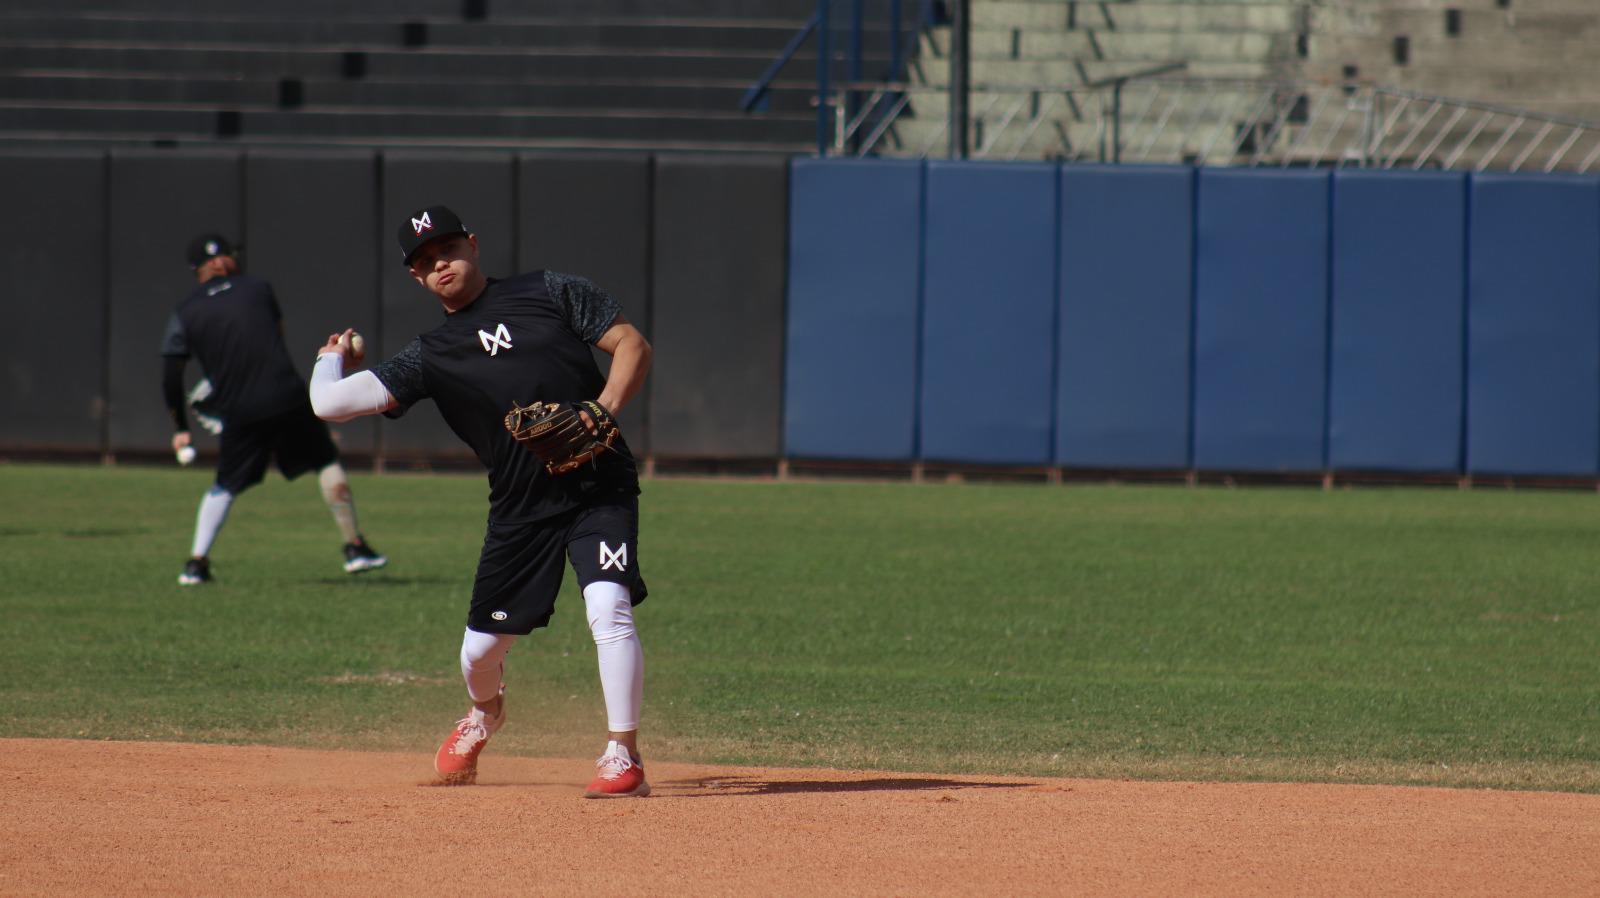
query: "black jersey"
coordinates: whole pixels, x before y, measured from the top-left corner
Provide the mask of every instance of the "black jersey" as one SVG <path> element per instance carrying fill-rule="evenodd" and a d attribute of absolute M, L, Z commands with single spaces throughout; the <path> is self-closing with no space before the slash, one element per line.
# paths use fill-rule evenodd
<path fill-rule="evenodd" d="M 590 350 L 621 312 L 615 300 L 586 280 L 542 271 L 490 282 L 482 294 L 468 306 L 447 316 L 442 325 L 422 335 L 396 355 L 371 370 L 401 406 L 385 414 L 396 418 L 421 399 L 433 398 L 448 426 L 472 449 L 489 472 L 491 520 L 506 523 L 537 521 L 583 505 L 601 494 L 638 493 L 637 473 L 630 451 L 621 438 L 592 464 L 555 478 L 549 475 L 538 458 L 514 440 L 503 424 L 513 403 L 594 399 L 606 385 Z"/>
<path fill-rule="evenodd" d="M 306 402 L 307 385 L 291 359 L 281 331 L 282 314 L 271 287 L 266 281 L 245 274 L 207 280 L 182 301 L 169 320 L 161 349 L 162 355 L 196 359 L 215 389 L 211 402 L 227 424 L 245 424 L 281 414 Z"/>

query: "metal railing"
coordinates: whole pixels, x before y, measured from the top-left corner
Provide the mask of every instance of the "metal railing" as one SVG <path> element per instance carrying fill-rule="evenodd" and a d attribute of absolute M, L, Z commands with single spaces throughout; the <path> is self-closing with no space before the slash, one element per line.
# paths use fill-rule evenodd
<path fill-rule="evenodd" d="M 817 62 L 815 67 L 817 108 L 817 149 L 819 156 L 828 154 L 832 109 L 830 81 L 835 56 L 832 46 L 834 27 L 831 18 L 833 0 L 818 0 L 814 12 L 742 96 L 739 108 L 748 114 L 766 109 L 771 88 L 778 76 L 812 36 L 816 37 Z M 860 83 L 864 77 L 864 51 L 865 13 L 863 0 L 849 0 L 849 45 L 843 60 L 848 63 L 850 83 Z M 901 77 L 904 62 L 902 0 L 888 0 L 888 78 Z M 859 94 L 848 87 L 840 93 L 839 106 L 852 115 L 859 106 Z M 918 14 L 925 22 L 931 15 L 931 0 L 923 0 Z"/>
<path fill-rule="evenodd" d="M 1365 84 L 1158 78 L 1147 72 L 1075 86 L 973 86 L 969 117 L 973 158 L 1271 166 L 1342 166 L 1449 170 L 1590 171 L 1600 160 L 1600 123 Z M 900 83 L 841 84 L 837 90 L 865 97 L 849 113 L 847 104 L 832 101 L 833 153 L 860 155 L 941 156 L 941 140 L 950 128 L 946 87 Z"/>

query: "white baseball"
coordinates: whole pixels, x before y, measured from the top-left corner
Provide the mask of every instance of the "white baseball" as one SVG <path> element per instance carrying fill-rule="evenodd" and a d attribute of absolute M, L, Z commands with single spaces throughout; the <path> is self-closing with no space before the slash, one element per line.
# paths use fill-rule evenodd
<path fill-rule="evenodd" d="M 186 466 L 192 463 L 197 456 L 197 450 L 192 446 L 184 446 L 176 450 L 176 457 L 179 464 Z"/>
<path fill-rule="evenodd" d="M 359 363 L 364 359 L 365 351 L 365 341 L 360 334 L 352 331 L 349 335 L 340 335 L 339 344 L 346 353 L 348 358 L 352 362 Z"/>

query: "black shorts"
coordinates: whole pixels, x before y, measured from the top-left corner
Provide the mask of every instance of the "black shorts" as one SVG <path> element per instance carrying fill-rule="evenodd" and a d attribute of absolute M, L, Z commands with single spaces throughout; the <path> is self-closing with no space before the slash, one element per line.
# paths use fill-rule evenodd
<path fill-rule="evenodd" d="M 216 485 L 236 495 L 261 482 L 269 464 L 275 460 L 284 477 L 291 480 L 303 473 L 320 469 L 339 460 L 339 455 L 325 422 L 317 418 L 308 403 L 291 411 L 262 420 L 241 425 L 228 424 L 222 431 Z"/>
<path fill-rule="evenodd" d="M 638 502 L 636 494 L 616 493 L 597 498 L 586 505 L 551 519 L 525 524 L 489 524 L 474 585 L 467 626 L 479 632 L 524 635 L 548 625 L 564 575 L 563 553 L 570 559 L 580 590 L 594 582 L 616 582 L 630 588 L 633 606 L 643 601 L 648 591 L 640 574 L 637 541 Z"/>

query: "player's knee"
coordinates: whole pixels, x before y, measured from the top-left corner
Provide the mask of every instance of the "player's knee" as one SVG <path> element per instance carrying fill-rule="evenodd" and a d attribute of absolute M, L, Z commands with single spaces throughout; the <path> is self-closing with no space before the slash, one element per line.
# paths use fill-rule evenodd
<path fill-rule="evenodd" d="M 318 478 L 323 497 L 328 504 L 349 503 L 351 495 L 347 475 L 341 464 L 336 462 L 323 468 L 319 473 Z"/>
<path fill-rule="evenodd" d="M 470 677 L 475 672 L 500 669 L 505 656 L 516 637 L 511 635 L 483 633 L 468 629 L 463 640 L 460 657 L 461 666 L 464 673 Z"/>
<path fill-rule="evenodd" d="M 622 584 L 600 581 L 588 585 L 583 591 L 587 616 L 593 638 L 597 645 L 605 645 L 626 639 L 634 635 L 635 631 L 630 590 Z"/>

